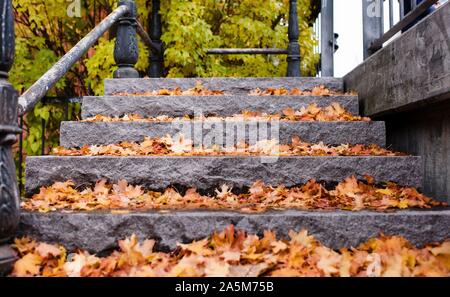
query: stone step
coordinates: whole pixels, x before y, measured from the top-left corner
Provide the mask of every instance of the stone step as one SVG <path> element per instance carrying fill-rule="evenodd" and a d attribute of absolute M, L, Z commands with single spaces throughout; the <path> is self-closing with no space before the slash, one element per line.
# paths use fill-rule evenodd
<path fill-rule="evenodd" d="M 320 107 L 324 107 L 328 106 L 334 102 L 340 103 L 343 108 L 356 115 L 359 115 L 358 96 L 260 96 L 234 95 L 232 96 L 121 96 L 83 97 L 82 118 L 85 119 L 99 114 L 107 116 L 121 116 L 125 114 L 138 114 L 144 117 L 165 115 L 175 117 L 182 117 L 186 115 L 202 114 L 207 115 L 231 116 L 236 114 L 240 114 L 243 110 L 262 112 L 273 114 L 280 113 L 286 108 L 292 108 L 298 110 L 315 102 Z"/>
<path fill-rule="evenodd" d="M 283 184 L 289 187 L 306 183 L 309 179 L 314 179 L 328 183 L 338 183 L 348 176 L 355 175 L 358 179 L 367 174 L 373 176 L 377 182 L 393 181 L 405 186 L 422 187 L 421 157 L 381 157 L 377 156 L 333 157 L 225 157 L 171 157 L 163 156 L 141 157 L 117 157 L 103 156 L 93 157 L 89 156 L 73 157 L 47 156 L 29 156 L 26 160 L 26 191 L 28 195 L 38 191 L 41 186 L 47 186 L 57 181 L 73 180 L 77 185 L 91 185 L 100 179 L 105 178 L 112 182 L 116 182 L 121 179 L 125 179 L 131 184 L 142 185 L 149 189 L 161 191 L 171 186 L 180 187 L 195 187 L 201 191 L 211 192 L 216 188 L 224 184 L 228 184 L 238 190 L 250 186 L 259 179 L 269 185 L 276 185 Z"/>
<path fill-rule="evenodd" d="M 367 144 L 374 143 L 381 146 L 385 146 L 385 127 L 384 122 L 266 122 L 247 121 L 241 122 L 207 121 L 203 122 L 183 121 L 173 122 L 61 122 L 60 144 L 65 147 L 79 147 L 86 145 L 112 144 L 124 141 L 142 142 L 145 136 L 154 137 L 163 137 L 167 135 L 175 135 L 179 133 L 193 140 L 196 145 L 203 143 L 208 146 L 214 138 L 214 144 L 222 144 L 233 145 L 242 140 L 249 142 L 249 134 L 259 139 L 278 138 L 280 143 L 290 143 L 293 136 L 299 136 L 301 140 L 312 143 L 322 142 L 332 145 L 337 145 L 345 143 L 356 144 Z M 234 131 L 235 126 L 242 134 Z"/>
<path fill-rule="evenodd" d="M 112 95 L 116 93 L 139 93 L 153 91 L 163 89 L 172 89 L 179 88 L 186 90 L 195 87 L 199 81 L 205 88 L 212 90 L 220 90 L 230 94 L 246 95 L 251 91 L 257 88 L 263 89 L 272 88 L 284 88 L 290 90 L 296 88 L 301 90 L 310 89 L 316 86 L 323 85 L 328 88 L 335 91 L 343 91 L 343 82 L 342 78 L 327 78 L 307 77 L 293 78 L 283 77 L 281 78 L 149 78 L 127 79 L 105 79 L 104 86 L 105 95 Z"/>
<path fill-rule="evenodd" d="M 337 211 L 335 212 L 275 211 L 259 214 L 244 214 L 236 212 L 214 211 L 186 211 L 162 213 L 156 212 L 134 212 L 126 214 L 113 214 L 106 212 L 98 212 L 52 213 L 22 212 L 18 236 L 30 236 L 41 241 L 62 244 L 71 250 L 80 248 L 95 252 L 107 252 L 117 247 L 117 241 L 134 234 L 138 235 L 141 240 L 149 238 L 157 239 L 157 250 L 173 250 L 178 242 L 186 243 L 206 237 L 215 231 L 222 231 L 228 224 L 234 224 L 237 229 L 241 229 L 253 234 L 262 235 L 264 230 L 273 230 L 279 237 L 288 238 L 289 230 L 299 231 L 304 228 L 327 246 L 337 249 L 344 247 L 354 247 L 370 238 L 378 236 L 382 232 L 387 235 L 402 235 L 419 247 L 431 242 L 442 242 L 450 237 L 450 209 L 441 210 L 409 210 L 385 213 L 364 211 L 358 212 Z"/>

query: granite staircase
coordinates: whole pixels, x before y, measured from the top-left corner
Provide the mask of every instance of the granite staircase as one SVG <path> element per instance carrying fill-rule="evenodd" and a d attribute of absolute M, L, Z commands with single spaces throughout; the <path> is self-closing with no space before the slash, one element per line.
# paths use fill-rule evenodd
<path fill-rule="evenodd" d="M 289 230 L 306 229 L 329 247 L 353 246 L 380 233 L 403 235 L 417 245 L 450 238 L 450 212 L 446 209 L 406 210 L 392 212 L 306 211 L 289 210 L 252 214 L 227 211 L 155 211 L 118 213 L 104 212 L 54 212 L 48 213 L 22 212 L 20 233 L 45 241 L 62 243 L 69 248 L 82 248 L 94 252 L 103 252 L 114 248 L 118 240 L 135 233 L 140 237 L 157 239 L 161 249 L 175 248 L 177 242 L 186 242 L 204 237 L 231 224 L 241 229 L 260 234 L 264 229 L 270 229 L 284 237 Z M 150 157 L 66 156 L 37 156 L 26 159 L 26 194 L 30 195 L 56 181 L 73 180 L 78 186 L 91 185 L 103 177 L 114 183 L 123 178 L 131 184 L 138 184 L 153 190 L 163 190 L 169 186 L 194 187 L 201 191 L 210 191 L 225 183 L 237 189 L 250 186 L 259 179 L 267 184 L 292 186 L 302 184 L 313 178 L 330 184 L 337 183 L 352 175 L 362 178 L 366 174 L 373 176 L 377 181 L 391 181 L 407 186 L 422 188 L 422 165 L 420 157 L 408 156 L 298 157 L 280 157 L 276 162 L 262 163 L 260 157 L 233 156 L 187 157 L 154 156 Z M 247 110 L 275 113 L 287 107 L 298 109 L 313 103 L 324 106 L 337 102 L 354 114 L 359 113 L 357 96 L 248 96 L 249 91 L 258 88 L 310 89 L 318 85 L 324 85 L 331 90 L 343 91 L 343 80 L 335 78 L 212 78 L 208 79 L 110 79 L 105 81 L 105 96 L 83 98 L 82 118 L 98 115 L 117 116 L 134 113 L 143 116 L 183 116 L 199 109 L 205 114 L 227 116 Z M 122 141 L 142 141 L 145 136 L 162 136 L 179 133 L 181 129 L 169 122 L 63 122 L 61 126 L 61 145 L 67 147 L 115 143 Z M 279 129 L 280 142 L 286 142 L 296 135 L 308 142 L 323 142 L 327 144 L 378 144 L 385 147 L 385 126 L 383 122 L 281 122 Z M 227 94 L 223 96 L 128 96 L 115 94 L 145 93 L 152 90 L 194 87 L 198 80 L 209 90 L 222 90 Z M 209 133 L 208 129 L 202 129 L 203 133 Z"/>

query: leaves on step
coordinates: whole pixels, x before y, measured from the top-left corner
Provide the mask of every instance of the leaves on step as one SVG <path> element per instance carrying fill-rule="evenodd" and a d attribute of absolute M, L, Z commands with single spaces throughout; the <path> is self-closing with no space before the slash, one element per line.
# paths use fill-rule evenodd
<path fill-rule="evenodd" d="M 339 103 L 335 102 L 326 107 L 318 107 L 317 104 L 311 104 L 307 107 L 303 107 L 299 110 L 295 110 L 292 108 L 287 108 L 283 110 L 281 114 L 270 114 L 252 111 L 244 111 L 240 114 L 236 114 L 232 116 L 225 117 L 213 116 L 207 116 L 201 115 L 193 117 L 187 115 L 183 117 L 171 117 L 164 115 L 153 117 L 143 117 L 137 114 L 129 114 L 119 117 L 111 117 L 102 115 L 98 115 L 86 119 L 81 122 L 164 122 L 185 121 L 189 120 L 198 121 L 271 121 L 275 120 L 284 121 L 360 121 L 370 122 L 370 118 L 353 115 L 342 107 Z"/>
<path fill-rule="evenodd" d="M 197 82 L 195 87 L 183 91 L 180 87 L 173 89 L 163 89 L 145 92 L 135 93 L 127 93 L 123 92 L 119 93 L 114 93 L 113 96 L 213 96 L 224 95 L 224 92 L 220 90 L 210 90 L 202 85 L 203 83 Z"/>
<path fill-rule="evenodd" d="M 283 88 L 269 88 L 262 90 L 258 88 L 253 90 L 248 94 L 251 96 L 343 96 L 341 95 L 350 96 L 354 96 L 358 95 L 354 92 L 346 93 L 330 90 L 323 85 L 313 87 L 311 90 L 301 90 L 297 88 L 290 90 Z"/>
<path fill-rule="evenodd" d="M 184 195 L 171 188 L 166 189 L 163 193 L 144 190 L 142 186 L 133 186 L 122 180 L 115 184 L 107 184 L 106 180 L 101 180 L 96 183 L 95 187 L 78 190 L 72 181 L 54 183 L 52 186 L 41 188 L 39 193 L 23 201 L 21 205 L 22 209 L 43 212 L 62 210 L 81 211 L 104 210 L 150 210 L 202 209 L 235 210 L 246 212 L 262 212 L 272 209 L 278 210 L 289 209 L 310 210 L 314 209 L 329 210 L 339 209 L 356 211 L 366 209 L 383 211 L 390 209 L 419 208 L 429 208 L 446 204 L 431 199 L 421 194 L 415 188 L 403 187 L 388 182 L 384 187 L 377 187 L 374 183 L 373 178 L 368 177 L 366 182 L 359 181 L 354 177 L 349 177 L 330 190 L 313 179 L 303 186 L 287 188 L 282 185 L 276 187 L 268 186 L 261 182 L 255 182 L 246 193 L 234 194 L 231 187 L 224 185 L 220 188 L 215 190 L 215 196 L 201 195 L 193 188 L 186 191 Z M 276 247 L 282 251 L 282 246 Z"/>
<path fill-rule="evenodd" d="M 274 88 L 270 87 L 266 89 L 262 90 L 258 88 L 253 90 L 249 91 L 248 95 L 251 96 L 323 96 L 356 96 L 356 92 L 345 93 L 328 89 L 323 84 L 312 88 L 303 90 L 296 88 L 290 90 L 283 88 Z M 185 90 L 179 87 L 172 89 L 163 89 L 141 92 L 130 93 L 128 92 L 118 92 L 113 94 L 113 96 L 216 96 L 227 95 L 223 90 L 211 90 L 203 86 L 201 81 L 197 82 L 195 87 Z"/>
<path fill-rule="evenodd" d="M 275 140 L 262 140 L 253 145 L 241 142 L 232 147 L 223 147 L 218 145 L 214 145 L 210 147 L 195 146 L 192 140 L 183 136 L 182 134 L 177 134 L 173 139 L 171 135 L 161 138 L 155 138 L 145 137 L 144 141 L 139 143 L 135 142 L 123 142 L 116 144 L 84 146 L 80 149 L 72 148 L 57 147 L 52 150 L 53 155 L 64 156 L 153 156 L 158 155 L 163 156 L 402 156 L 406 154 L 387 150 L 375 144 L 366 145 L 356 144 L 358 145 L 344 144 L 337 146 L 326 145 L 322 142 L 313 144 L 301 141 L 299 137 L 293 137 L 291 144 L 282 145 Z"/>
<path fill-rule="evenodd" d="M 37 248 L 40 244 L 28 238 L 16 239 L 13 247 L 18 251 L 20 258 L 14 265 L 12 276 L 70 276 L 74 277 L 131 276 L 149 277 L 166 276 L 185 277 L 230 276 L 242 277 L 249 276 L 340 276 L 344 277 L 351 276 L 365 277 L 370 276 L 450 276 L 450 240 L 439 244 L 430 244 L 420 249 L 415 247 L 401 236 L 382 236 L 371 239 L 356 248 L 351 247 L 334 250 L 327 247 L 303 230 L 299 232 L 290 231 L 288 239 L 278 239 L 273 231 L 265 230 L 263 237 L 247 234 L 243 231 L 236 231 L 231 224 L 223 232 L 215 233 L 204 239 L 185 244 L 179 243 L 177 249 L 170 253 L 154 251 L 154 240 L 147 240 L 141 243 L 135 235 L 118 242 L 119 249 L 104 257 L 95 256 L 81 250 L 66 256 L 66 250 L 61 245 L 53 245 L 53 250 L 61 250 L 59 254 L 40 254 Z"/>

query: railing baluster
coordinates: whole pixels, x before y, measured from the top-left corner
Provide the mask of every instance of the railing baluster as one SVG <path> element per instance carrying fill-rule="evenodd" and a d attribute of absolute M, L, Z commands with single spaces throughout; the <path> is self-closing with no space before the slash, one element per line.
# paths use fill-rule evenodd
<path fill-rule="evenodd" d="M 23 159 L 23 133 L 20 133 L 19 136 L 19 147 L 18 166 L 19 166 L 18 171 L 18 176 L 19 190 L 19 194 L 21 194 L 23 189 L 23 181 L 22 183 L 23 177 L 23 165 L 22 167 Z M 19 119 L 19 126 L 22 131 L 23 129 L 23 116 L 20 116 Z"/>
<path fill-rule="evenodd" d="M 154 49 L 151 53 L 150 58 L 149 77 L 158 78 L 163 76 L 164 62 L 164 48 L 163 44 L 161 40 L 162 32 L 162 28 L 160 10 L 160 0 L 152 0 L 152 16 L 150 19 L 150 36 L 153 42 L 157 45 L 160 50 L 158 51 Z"/>
<path fill-rule="evenodd" d="M 394 24 L 394 19 L 393 17 L 394 13 L 393 0 L 389 0 L 389 28 L 392 28 Z"/>
<path fill-rule="evenodd" d="M 333 0 L 322 0 L 321 19 L 321 71 L 322 77 L 330 77 L 334 76 L 334 50 L 335 52 L 334 45 L 335 40 L 334 36 L 333 15 Z"/>
<path fill-rule="evenodd" d="M 16 258 L 14 251 L 10 247 L 8 242 L 15 232 L 19 222 L 19 193 L 15 167 L 11 149 L 12 145 L 17 140 L 15 134 L 21 132 L 17 125 L 17 109 L 18 93 L 8 81 L 8 73 L 12 66 L 14 58 L 15 52 L 14 21 L 11 0 L 4 0 L 0 2 L 0 274 L 7 274 Z"/>
<path fill-rule="evenodd" d="M 299 37 L 299 30 L 297 8 L 298 10 L 297 4 L 297 0 L 290 0 L 289 3 L 290 4 L 289 9 L 289 14 L 288 35 L 289 41 L 287 63 L 288 61 L 287 72 L 287 77 L 301 77 L 300 66 L 300 46 L 298 41 Z"/>
<path fill-rule="evenodd" d="M 46 123 L 45 119 L 41 119 L 41 155 L 45 155 L 45 133 Z"/>
<path fill-rule="evenodd" d="M 363 51 L 364 59 L 366 59 L 372 55 L 373 51 L 369 49 L 372 43 L 383 35 L 383 0 L 362 0 L 363 4 L 362 6 L 363 20 Z"/>
<path fill-rule="evenodd" d="M 406 0 L 399 0 L 399 6 L 400 20 L 402 20 L 404 18 L 405 14 L 405 5 L 404 1 Z"/>
<path fill-rule="evenodd" d="M 114 78 L 139 78 L 139 73 L 134 67 L 138 60 L 138 48 L 136 32 L 136 23 L 137 11 L 135 3 L 133 0 L 121 0 L 118 5 L 125 5 L 129 7 L 129 12 L 118 20 L 117 34 L 114 52 L 115 61 L 119 68 L 114 73 Z"/>
<path fill-rule="evenodd" d="M 64 121 L 69 121 L 69 101 L 67 97 L 65 97 L 64 100 Z"/>

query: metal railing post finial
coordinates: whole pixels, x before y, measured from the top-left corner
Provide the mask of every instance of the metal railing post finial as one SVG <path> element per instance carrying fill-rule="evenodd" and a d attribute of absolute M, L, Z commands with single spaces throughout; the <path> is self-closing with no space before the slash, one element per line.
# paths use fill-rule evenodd
<path fill-rule="evenodd" d="M 289 0 L 289 14 L 288 35 L 289 41 L 287 63 L 288 61 L 287 72 L 287 77 L 301 77 L 300 66 L 300 46 L 298 41 L 299 37 L 299 30 L 297 8 L 298 10 L 297 0 Z"/>
<path fill-rule="evenodd" d="M 10 247 L 8 241 L 14 236 L 19 222 L 19 193 L 15 167 L 11 147 L 16 141 L 16 134 L 22 132 L 17 126 L 17 111 L 18 93 L 8 81 L 8 73 L 12 66 L 15 52 L 14 20 L 13 16 L 11 0 L 4 0 L 0 2 L 0 275 L 6 275 L 10 270 L 16 258 L 14 251 Z"/>
<path fill-rule="evenodd" d="M 119 6 L 123 5 L 129 7 L 127 14 L 126 14 L 118 20 L 117 33 L 116 41 L 114 51 L 114 58 L 119 68 L 114 73 L 114 78 L 139 78 L 139 73 L 134 67 L 138 60 L 138 55 L 139 55 L 136 31 L 137 21 L 136 19 L 137 15 L 136 3 L 132 0 L 119 0 Z"/>

